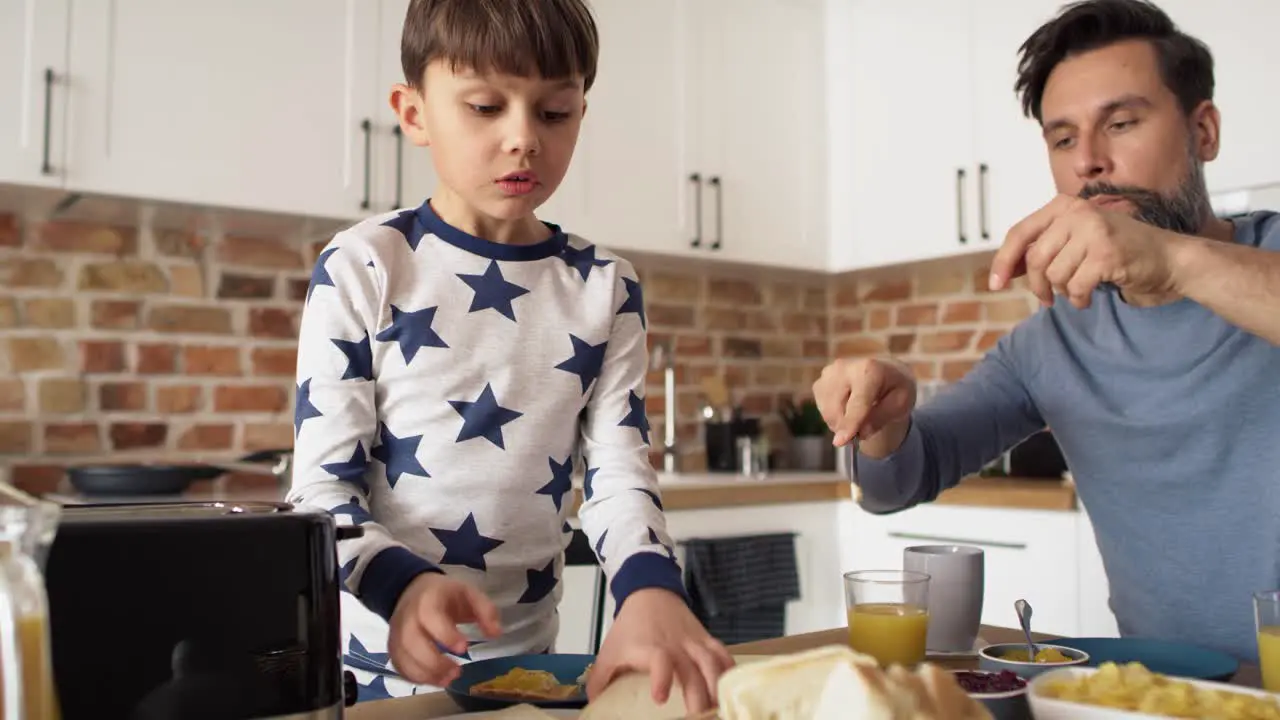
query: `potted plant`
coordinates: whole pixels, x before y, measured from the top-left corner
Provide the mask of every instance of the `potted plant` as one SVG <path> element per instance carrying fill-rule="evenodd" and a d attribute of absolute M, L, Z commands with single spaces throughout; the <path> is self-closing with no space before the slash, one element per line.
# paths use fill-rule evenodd
<path fill-rule="evenodd" d="M 792 465 L 796 470 L 811 471 L 822 471 L 828 469 L 828 459 L 831 455 L 830 433 L 814 399 L 808 398 L 796 405 L 793 401 L 788 401 L 781 410 L 782 417 L 791 436 L 791 447 L 790 456 Z"/>

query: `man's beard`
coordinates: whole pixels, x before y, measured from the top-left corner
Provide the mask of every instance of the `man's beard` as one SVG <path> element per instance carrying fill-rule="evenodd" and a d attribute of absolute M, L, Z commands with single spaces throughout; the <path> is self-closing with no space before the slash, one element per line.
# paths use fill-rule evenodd
<path fill-rule="evenodd" d="M 1210 206 L 1201 165 L 1193 159 L 1187 175 L 1174 193 L 1167 196 L 1158 192 L 1134 186 L 1115 185 L 1104 181 L 1088 184 L 1079 193 L 1079 198 L 1086 199 L 1101 195 L 1112 196 L 1129 200 L 1135 207 L 1133 218 L 1160 228 L 1182 234 L 1195 234 L 1200 230 L 1205 219 L 1206 211 Z"/>

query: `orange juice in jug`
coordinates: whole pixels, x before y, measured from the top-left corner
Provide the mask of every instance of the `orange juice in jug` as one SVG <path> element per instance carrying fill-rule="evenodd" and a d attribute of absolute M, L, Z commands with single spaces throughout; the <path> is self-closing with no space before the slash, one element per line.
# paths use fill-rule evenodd
<path fill-rule="evenodd" d="M 51 661 L 48 650 L 47 625 L 46 618 L 38 615 L 29 615 L 18 618 L 17 629 L 21 659 L 22 699 L 23 717 L 29 720 L 59 720 L 60 716 L 53 684 Z M 4 680 L 5 668 L 0 664 L 0 718 L 4 717 Z"/>

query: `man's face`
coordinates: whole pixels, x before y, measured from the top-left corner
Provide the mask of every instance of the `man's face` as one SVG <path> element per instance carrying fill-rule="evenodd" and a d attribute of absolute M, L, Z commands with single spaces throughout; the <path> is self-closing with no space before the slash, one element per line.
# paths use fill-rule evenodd
<path fill-rule="evenodd" d="M 528 216 L 551 196 L 563 179 L 571 161 L 585 109 L 582 79 L 548 80 L 500 75 L 483 75 L 467 71 L 454 72 L 446 61 L 438 61 L 428 64 L 421 94 L 416 103 L 420 108 L 421 144 L 430 145 L 439 181 L 479 213 L 500 220 L 517 220 Z"/>
<path fill-rule="evenodd" d="M 1217 151 L 1217 116 L 1210 102 L 1195 110 L 1190 119 L 1184 114 L 1175 95 L 1162 81 L 1154 48 L 1147 42 L 1133 39 L 1065 58 L 1049 76 L 1041 103 L 1042 124 L 1057 192 L 1081 196 L 1104 208 L 1127 212 L 1140 220 L 1176 232 L 1193 233 L 1201 228 L 1208 205 L 1201 163 L 1213 159 Z"/>

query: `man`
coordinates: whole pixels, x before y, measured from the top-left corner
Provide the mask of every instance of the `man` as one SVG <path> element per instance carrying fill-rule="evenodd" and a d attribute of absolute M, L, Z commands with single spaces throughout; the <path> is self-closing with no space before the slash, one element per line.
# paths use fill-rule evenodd
<path fill-rule="evenodd" d="M 1093 0 L 1068 6 L 1023 43 L 1017 86 L 1025 111 L 1042 125 L 1058 196 L 1011 229 L 993 262 L 990 284 L 996 290 L 1021 275 L 1046 307 L 1011 332 L 963 379 L 915 409 L 916 385 L 907 366 L 889 359 L 841 360 L 826 367 L 813 392 L 839 446 L 859 438 L 855 464 L 865 509 L 886 514 L 926 502 L 1047 424 L 1060 444 L 1092 520 L 1111 587 L 1110 601 L 1122 635 L 1173 639 L 1221 649 L 1247 661 L 1257 658 L 1250 594 L 1280 587 L 1280 218 L 1264 211 L 1230 222 L 1213 217 L 1201 169 L 1219 150 L 1219 113 L 1213 103 L 1213 63 L 1207 47 L 1178 30 L 1161 10 L 1139 0 Z"/>

